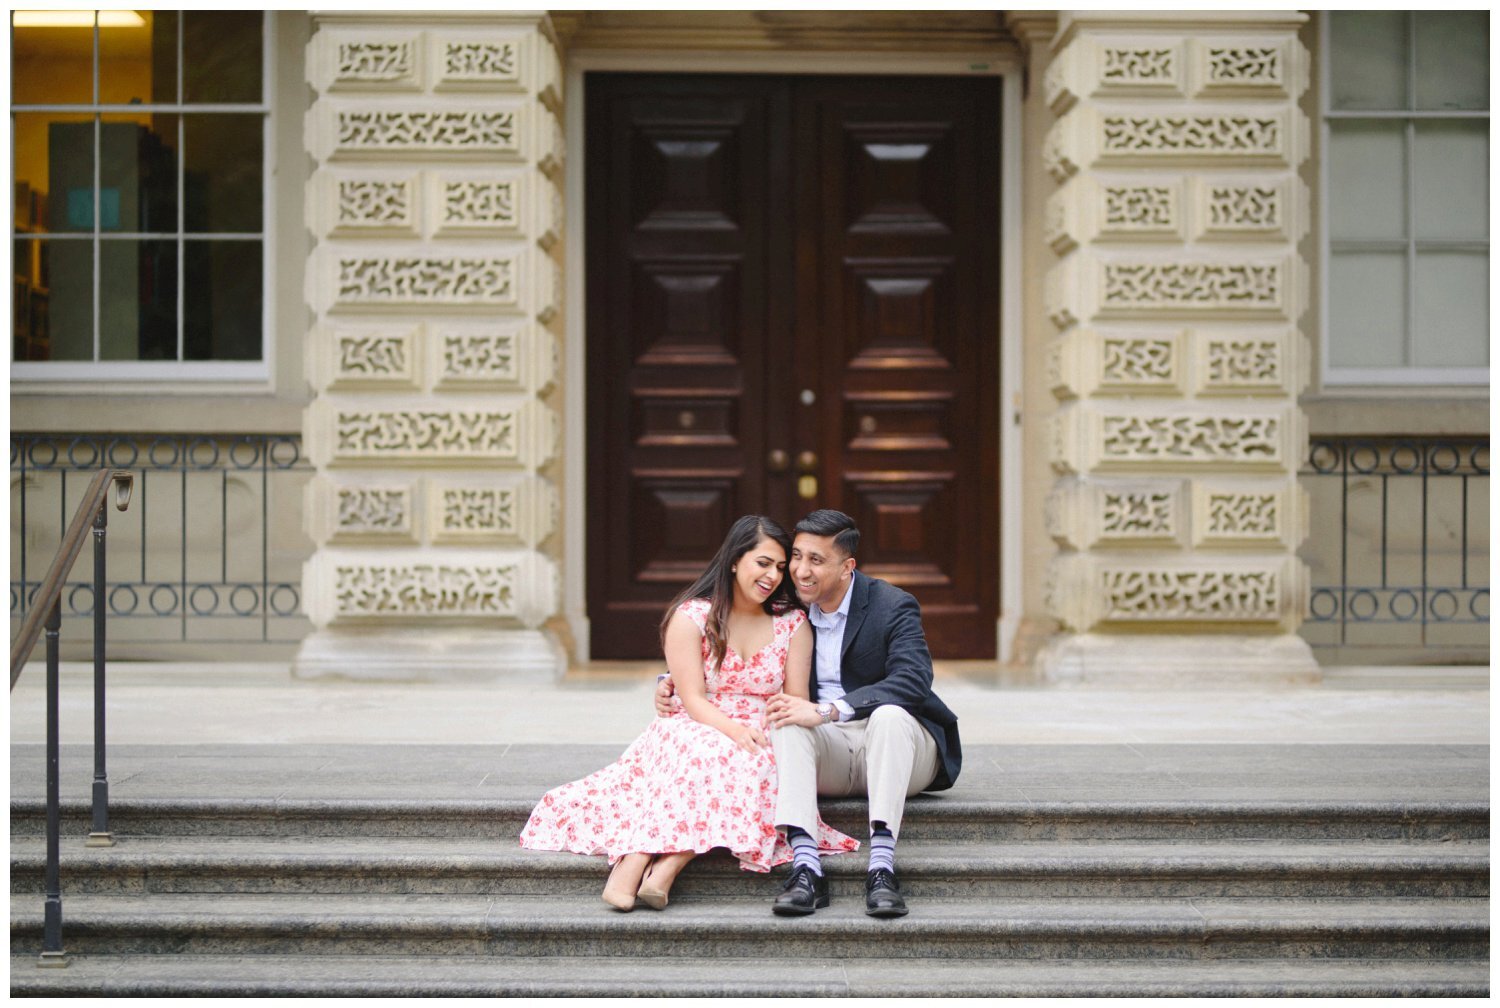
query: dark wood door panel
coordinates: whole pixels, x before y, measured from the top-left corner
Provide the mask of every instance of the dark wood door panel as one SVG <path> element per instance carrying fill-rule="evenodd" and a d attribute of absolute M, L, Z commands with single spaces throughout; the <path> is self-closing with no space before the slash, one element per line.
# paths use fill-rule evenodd
<path fill-rule="evenodd" d="M 762 511 L 791 524 L 815 506 L 839 507 L 856 516 L 866 533 L 861 566 L 912 590 L 921 601 L 935 655 L 955 657 L 993 656 L 997 610 L 998 426 L 997 164 L 998 86 L 991 80 L 589 74 L 587 81 L 588 577 L 593 654 L 600 657 L 656 657 L 656 624 L 667 599 L 702 568 L 732 519 Z"/>

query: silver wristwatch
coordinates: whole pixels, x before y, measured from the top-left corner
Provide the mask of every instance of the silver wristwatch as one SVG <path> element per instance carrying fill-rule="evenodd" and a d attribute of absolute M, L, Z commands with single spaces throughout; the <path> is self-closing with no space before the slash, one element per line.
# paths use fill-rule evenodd
<path fill-rule="evenodd" d="M 835 709 L 833 703 L 824 703 L 819 705 L 815 708 L 823 723 L 830 723 L 833 719 Z"/>

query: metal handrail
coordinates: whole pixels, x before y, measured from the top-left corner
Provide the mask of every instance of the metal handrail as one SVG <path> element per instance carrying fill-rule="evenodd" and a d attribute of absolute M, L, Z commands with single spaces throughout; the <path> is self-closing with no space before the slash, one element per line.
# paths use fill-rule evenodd
<path fill-rule="evenodd" d="M 100 469 L 90 483 L 11 649 L 12 690 L 43 629 L 46 634 L 46 704 L 47 820 L 43 947 L 39 964 L 43 966 L 67 966 L 62 944 L 62 909 L 60 884 L 59 683 L 59 642 L 61 623 L 61 596 L 66 577 L 76 560 L 91 529 L 95 545 L 94 652 L 95 774 L 93 792 L 93 829 L 87 842 L 92 846 L 113 846 L 108 826 L 108 786 L 105 765 L 105 650 L 105 535 L 107 524 L 107 493 L 112 484 L 116 490 L 115 507 L 122 512 L 128 507 L 134 476 L 125 470 Z"/>
<path fill-rule="evenodd" d="M 116 485 L 116 510 L 127 510 L 133 486 L 133 475 L 126 470 L 100 469 L 90 482 L 54 559 L 35 595 L 30 609 L 11 648 L 11 685 L 12 691 L 41 634 L 49 612 L 60 599 L 65 580 L 81 551 L 88 532 L 102 512 L 108 487 L 112 483 Z M 102 600 L 95 599 L 96 608 L 102 608 Z"/>

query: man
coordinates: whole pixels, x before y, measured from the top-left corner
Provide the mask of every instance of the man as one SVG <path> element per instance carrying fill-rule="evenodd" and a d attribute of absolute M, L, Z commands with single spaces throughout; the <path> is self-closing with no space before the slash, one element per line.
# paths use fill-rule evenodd
<path fill-rule="evenodd" d="M 779 781 L 776 821 L 794 851 L 793 872 L 772 907 L 777 915 L 802 916 L 829 905 L 828 889 L 817 850 L 817 796 L 869 796 L 870 858 L 866 881 L 866 914 L 882 918 L 905 916 L 907 910 L 895 872 L 894 853 L 907 796 L 951 787 L 960 770 L 961 752 L 955 716 L 932 691 L 932 669 L 917 602 L 908 592 L 855 570 L 860 534 L 852 518 L 835 510 L 818 510 L 796 525 L 788 570 L 799 598 L 808 608 L 815 635 L 812 702 L 780 693 L 767 705 Z M 669 679 L 657 691 L 658 712 L 671 712 Z"/>

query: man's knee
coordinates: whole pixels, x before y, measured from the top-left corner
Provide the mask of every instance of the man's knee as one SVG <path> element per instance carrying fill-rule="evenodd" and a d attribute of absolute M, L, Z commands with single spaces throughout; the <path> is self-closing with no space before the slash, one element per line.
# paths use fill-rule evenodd
<path fill-rule="evenodd" d="M 779 752 L 783 750 L 800 750 L 810 752 L 815 750 L 815 741 L 813 729 L 795 725 L 783 725 L 773 729 L 769 734 L 772 745 L 774 751 Z"/>
<path fill-rule="evenodd" d="M 909 731 L 911 726 L 916 724 L 915 718 L 902 707 L 895 705 L 881 705 L 870 714 L 868 731 L 875 732 Z"/>

